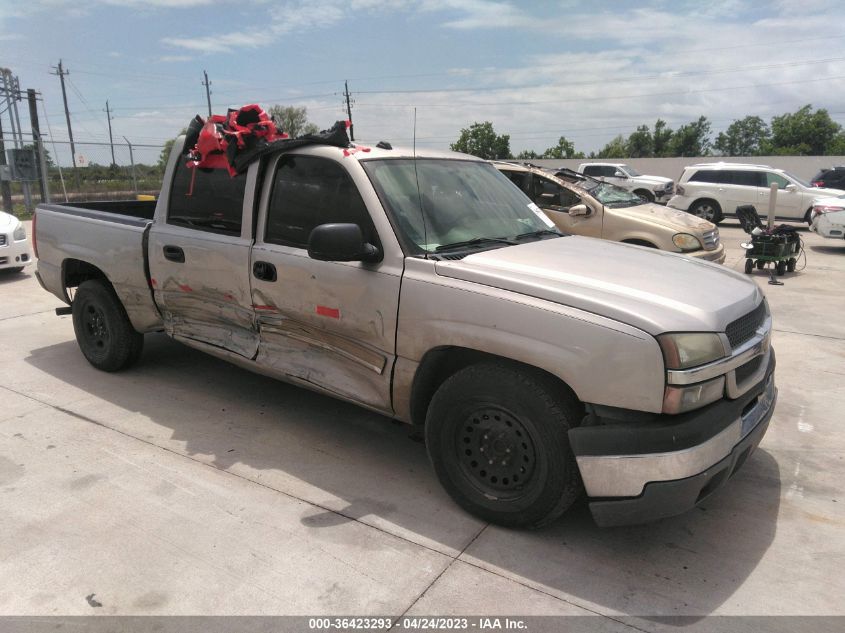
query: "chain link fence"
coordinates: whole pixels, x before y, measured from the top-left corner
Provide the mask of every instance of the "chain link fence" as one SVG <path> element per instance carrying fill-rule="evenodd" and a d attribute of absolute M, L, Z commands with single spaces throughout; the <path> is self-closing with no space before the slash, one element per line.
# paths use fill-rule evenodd
<path fill-rule="evenodd" d="M 72 152 L 70 141 L 55 141 L 45 138 L 42 144 L 43 157 L 37 153 L 38 147 L 31 140 L 21 148 L 10 136 L 2 139 L 9 167 L 4 171 L 2 209 L 20 216 L 33 212 L 34 205 L 48 200 L 55 203 L 89 200 L 109 200 L 134 199 L 139 195 L 155 195 L 159 193 L 166 160 L 162 155 L 164 145 L 124 143 L 111 143 L 79 141 L 74 143 Z M 21 149 L 33 150 L 35 164 L 31 174 L 24 174 L 24 170 L 16 170 L 14 163 Z M 46 179 L 42 173 L 42 165 L 46 165 Z"/>

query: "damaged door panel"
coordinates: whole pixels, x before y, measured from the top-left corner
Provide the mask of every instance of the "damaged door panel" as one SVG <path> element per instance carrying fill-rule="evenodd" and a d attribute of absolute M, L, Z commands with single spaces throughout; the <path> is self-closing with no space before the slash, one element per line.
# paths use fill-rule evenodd
<path fill-rule="evenodd" d="M 185 342 L 197 341 L 227 350 L 248 358 L 254 357 L 257 351 L 258 340 L 249 288 L 252 204 L 253 196 L 244 194 L 255 186 L 257 167 L 233 179 L 223 170 L 188 169 L 181 160 L 176 166 L 169 198 L 166 222 L 155 223 L 150 231 L 149 250 L 151 280 L 156 302 L 160 307 L 166 333 Z"/>
<path fill-rule="evenodd" d="M 309 257 L 307 249 L 309 235 L 315 226 L 328 223 L 354 223 L 360 225 L 368 243 L 378 244 L 379 240 L 368 211 L 356 186 L 341 164 L 328 159 L 310 156 L 285 155 L 279 158 L 267 187 L 256 244 L 252 253 L 252 296 L 259 333 L 258 363 L 278 372 L 303 380 L 386 412 L 391 412 L 390 379 L 395 349 L 396 318 L 401 276 L 380 263 L 318 261 Z M 275 270 L 274 280 L 255 272 L 268 270 L 271 265 Z"/>

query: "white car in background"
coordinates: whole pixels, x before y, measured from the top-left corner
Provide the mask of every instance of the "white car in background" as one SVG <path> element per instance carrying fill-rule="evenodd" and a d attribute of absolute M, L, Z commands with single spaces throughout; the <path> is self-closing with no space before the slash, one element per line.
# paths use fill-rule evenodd
<path fill-rule="evenodd" d="M 10 270 L 14 272 L 20 272 L 33 261 L 29 243 L 23 223 L 13 215 L 0 211 L 0 270 Z"/>
<path fill-rule="evenodd" d="M 588 162 L 579 164 L 577 171 L 585 175 L 608 182 L 627 190 L 642 198 L 647 202 L 656 202 L 665 205 L 674 193 L 674 184 L 671 179 L 659 176 L 645 175 L 638 173 L 632 166 L 622 163 L 598 162 Z"/>
<path fill-rule="evenodd" d="M 817 199 L 814 203 L 811 212 L 811 221 L 810 230 L 815 232 L 824 237 L 835 239 L 845 239 L 845 195 L 841 196 Z"/>

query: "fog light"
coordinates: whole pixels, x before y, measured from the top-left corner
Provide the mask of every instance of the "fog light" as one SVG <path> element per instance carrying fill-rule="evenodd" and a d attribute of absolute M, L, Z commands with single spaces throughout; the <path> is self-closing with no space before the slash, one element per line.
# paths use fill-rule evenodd
<path fill-rule="evenodd" d="M 725 376 L 720 376 L 711 380 L 687 386 L 667 386 L 664 393 L 663 413 L 670 414 L 678 414 L 705 406 L 722 398 L 725 386 Z"/>

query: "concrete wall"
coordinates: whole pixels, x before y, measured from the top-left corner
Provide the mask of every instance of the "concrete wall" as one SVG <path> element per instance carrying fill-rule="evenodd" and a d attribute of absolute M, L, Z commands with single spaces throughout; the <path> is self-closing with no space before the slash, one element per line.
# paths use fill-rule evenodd
<path fill-rule="evenodd" d="M 784 169 L 795 175 L 808 181 L 816 175 L 820 169 L 837 165 L 845 165 L 845 156 L 759 156 L 755 157 L 705 157 L 671 158 L 613 159 L 602 159 L 595 162 L 619 162 L 629 164 L 641 173 L 645 174 L 668 177 L 676 181 L 680 178 L 684 167 L 698 163 L 722 161 L 731 163 L 762 164 Z M 564 159 L 560 160 L 538 159 L 529 162 L 545 167 L 567 167 L 575 170 L 581 162 L 589 162 L 591 159 Z"/>

